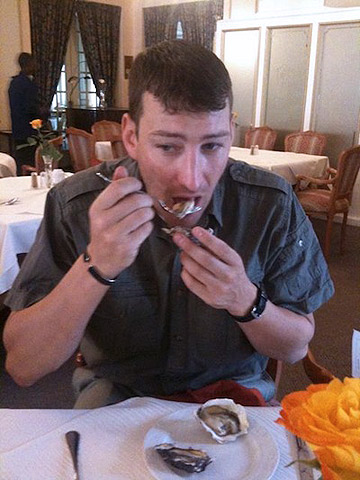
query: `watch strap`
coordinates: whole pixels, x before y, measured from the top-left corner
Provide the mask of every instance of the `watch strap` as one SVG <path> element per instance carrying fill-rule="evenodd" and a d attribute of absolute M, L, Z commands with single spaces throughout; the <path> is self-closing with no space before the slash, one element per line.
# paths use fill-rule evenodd
<path fill-rule="evenodd" d="M 110 278 L 103 277 L 98 270 L 94 265 L 90 264 L 88 268 L 88 272 L 100 283 L 104 285 L 109 286 L 113 285 L 116 281 L 118 277 L 117 275 L 115 278 L 110 279 Z M 83 259 L 85 263 L 89 263 L 91 262 L 91 258 L 86 249 L 83 255 Z"/>
<path fill-rule="evenodd" d="M 240 323 L 244 323 L 249 322 L 261 316 L 265 309 L 267 301 L 267 297 L 265 293 L 261 287 L 257 286 L 257 296 L 254 304 L 250 311 L 247 315 L 243 316 L 230 315 L 236 320 L 236 321 Z"/>

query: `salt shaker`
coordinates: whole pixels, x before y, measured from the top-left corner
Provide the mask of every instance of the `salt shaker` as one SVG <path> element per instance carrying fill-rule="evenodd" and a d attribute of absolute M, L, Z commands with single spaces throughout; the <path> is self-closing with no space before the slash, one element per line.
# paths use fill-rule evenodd
<path fill-rule="evenodd" d="M 31 175 L 31 187 L 34 188 L 38 188 L 38 177 L 36 172 L 32 172 Z"/>
<path fill-rule="evenodd" d="M 46 174 L 43 170 L 40 174 L 40 186 L 41 188 L 45 188 L 46 186 Z"/>
<path fill-rule="evenodd" d="M 250 155 L 254 155 L 255 145 L 251 145 L 250 150 Z"/>

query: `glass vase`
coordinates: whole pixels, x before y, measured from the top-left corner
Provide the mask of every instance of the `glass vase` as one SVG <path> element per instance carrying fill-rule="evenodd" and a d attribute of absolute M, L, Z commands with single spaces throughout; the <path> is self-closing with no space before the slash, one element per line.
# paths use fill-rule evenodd
<path fill-rule="evenodd" d="M 47 188 L 51 188 L 52 186 L 52 176 L 53 164 L 53 160 L 51 156 L 47 155 L 43 155 L 42 158 L 44 163 L 45 179 L 45 183 Z"/>

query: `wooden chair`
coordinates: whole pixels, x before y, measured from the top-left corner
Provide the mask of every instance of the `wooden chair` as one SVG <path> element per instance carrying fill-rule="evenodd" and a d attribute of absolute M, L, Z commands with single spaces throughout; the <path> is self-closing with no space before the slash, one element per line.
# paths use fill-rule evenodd
<path fill-rule="evenodd" d="M 315 155 L 323 155 L 325 149 L 326 143 L 326 136 L 322 134 L 310 130 L 302 132 L 292 133 L 286 136 L 284 142 L 285 151 L 289 152 L 300 153 Z"/>
<path fill-rule="evenodd" d="M 122 138 L 121 136 L 114 136 L 110 138 L 112 152 L 114 159 L 117 158 L 121 158 L 127 156 L 127 152 L 123 143 Z"/>
<path fill-rule="evenodd" d="M 249 148 L 253 145 L 258 145 L 259 149 L 269 150 L 273 150 L 276 140 L 277 136 L 277 132 L 269 127 L 265 126 L 260 127 L 251 128 L 246 131 L 245 136 L 245 148 Z"/>
<path fill-rule="evenodd" d="M 330 250 L 332 226 L 335 215 L 342 213 L 343 217 L 341 230 L 340 251 L 342 253 L 344 247 L 348 212 L 350 207 L 353 190 L 356 179 L 360 166 L 360 145 L 343 151 L 340 155 L 338 161 L 337 170 L 329 167 L 328 172 L 328 178 L 323 179 L 308 177 L 304 175 L 297 175 L 297 182 L 295 189 L 298 198 L 305 211 L 309 216 L 322 214 L 326 216 L 327 220 L 324 249 L 324 255 L 328 260 Z M 305 189 L 301 189 L 302 182 L 305 181 L 308 185 Z"/>
<path fill-rule="evenodd" d="M 301 360 L 304 370 L 310 382 L 314 384 L 328 383 L 335 378 L 333 374 L 328 370 L 317 362 L 312 352 L 309 348 L 307 353 L 305 357 Z M 281 376 L 283 364 L 284 362 L 270 358 L 267 367 L 267 371 L 274 381 L 276 390 L 277 391 L 281 380 Z"/>
<path fill-rule="evenodd" d="M 95 140 L 93 135 L 83 130 L 72 127 L 66 129 L 66 134 L 68 141 L 70 157 L 74 171 L 75 172 L 83 170 L 99 163 L 102 161 L 96 159 L 95 150 Z"/>
<path fill-rule="evenodd" d="M 95 141 L 111 141 L 111 138 L 115 137 L 119 137 L 121 140 L 122 132 L 122 128 L 120 123 L 114 121 L 102 120 L 94 123 L 91 127 L 91 131 L 94 136 Z"/>

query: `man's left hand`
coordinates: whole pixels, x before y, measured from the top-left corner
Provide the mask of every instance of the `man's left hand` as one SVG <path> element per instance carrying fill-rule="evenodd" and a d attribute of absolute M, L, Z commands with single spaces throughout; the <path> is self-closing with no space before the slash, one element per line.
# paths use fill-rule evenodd
<path fill-rule="evenodd" d="M 207 304 L 218 309 L 226 309 L 233 315 L 241 316 L 247 314 L 253 305 L 257 295 L 257 289 L 248 278 L 241 257 L 223 241 L 217 238 L 201 227 L 194 227 L 191 233 L 202 245 L 197 245 L 183 234 L 177 232 L 173 238 L 175 244 L 182 250 L 180 258 L 183 266 L 181 277 L 187 287 Z"/>

